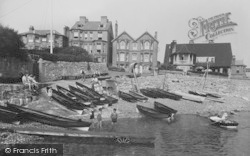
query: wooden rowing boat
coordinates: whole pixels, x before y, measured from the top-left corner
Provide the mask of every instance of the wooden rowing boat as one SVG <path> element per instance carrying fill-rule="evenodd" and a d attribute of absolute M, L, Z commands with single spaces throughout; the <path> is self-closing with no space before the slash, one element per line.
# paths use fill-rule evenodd
<path fill-rule="evenodd" d="M 138 99 L 127 93 L 120 91 L 119 90 L 118 95 L 119 97 L 124 100 L 129 102 L 134 103 L 138 101 Z"/>
<path fill-rule="evenodd" d="M 155 110 L 156 110 L 162 113 L 171 115 L 172 113 L 175 114 L 177 113 L 177 110 L 171 108 L 161 103 L 155 101 L 154 104 L 154 106 Z"/>
<path fill-rule="evenodd" d="M 92 102 L 90 101 L 85 100 L 85 99 L 80 96 L 79 96 L 76 94 L 75 94 L 67 89 L 57 85 L 56 88 L 57 86 L 57 90 L 66 96 L 67 96 L 77 103 L 81 103 L 83 105 L 87 107 L 91 107 Z"/>
<path fill-rule="evenodd" d="M 85 129 L 87 130 L 91 124 L 90 122 L 80 120 L 76 120 L 63 117 L 60 117 L 55 115 L 49 114 L 35 110 L 28 108 L 23 107 L 11 104 L 6 105 L 10 108 L 15 109 L 20 113 L 22 113 L 22 117 L 29 120 L 34 121 L 53 126 L 57 126 L 61 127 L 70 128 L 81 129 L 79 128 Z"/>
<path fill-rule="evenodd" d="M 166 118 L 170 118 L 170 115 L 169 114 L 165 114 L 161 113 L 158 111 L 151 108 L 146 107 L 141 105 L 137 105 L 137 109 L 143 114 L 146 116 L 149 116 L 155 118 L 162 119 Z"/>
<path fill-rule="evenodd" d="M 129 94 L 134 97 L 138 99 L 143 101 L 148 100 L 148 98 L 134 91 L 129 91 Z"/>

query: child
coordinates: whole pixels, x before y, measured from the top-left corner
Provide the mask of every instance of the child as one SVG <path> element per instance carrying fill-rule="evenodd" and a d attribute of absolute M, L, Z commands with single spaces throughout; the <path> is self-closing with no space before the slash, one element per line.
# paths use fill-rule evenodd
<path fill-rule="evenodd" d="M 113 114 L 112 112 L 111 117 L 112 125 L 116 123 L 117 121 L 118 116 L 116 112 L 116 108 L 113 109 Z"/>

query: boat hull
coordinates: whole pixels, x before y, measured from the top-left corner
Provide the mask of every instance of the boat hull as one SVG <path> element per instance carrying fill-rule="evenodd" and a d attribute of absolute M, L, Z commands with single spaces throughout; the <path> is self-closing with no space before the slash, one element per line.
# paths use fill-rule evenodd
<path fill-rule="evenodd" d="M 140 112 L 146 116 L 148 116 L 159 119 L 166 119 L 171 117 L 167 114 L 164 114 L 157 111 L 151 108 L 146 107 L 139 105 L 137 105 L 137 108 L 139 112 Z"/>

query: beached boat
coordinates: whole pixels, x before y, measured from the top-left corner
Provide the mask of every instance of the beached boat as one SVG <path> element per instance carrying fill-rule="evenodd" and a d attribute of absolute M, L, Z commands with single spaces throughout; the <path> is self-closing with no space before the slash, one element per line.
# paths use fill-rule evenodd
<path fill-rule="evenodd" d="M 213 116 L 209 118 L 213 125 L 214 125 L 225 128 L 232 129 L 236 129 L 238 126 L 238 122 L 226 119 L 222 117 L 223 118 L 221 118 L 217 116 Z"/>
<path fill-rule="evenodd" d="M 76 87 L 81 90 L 86 92 L 90 92 L 92 95 L 93 96 L 96 98 L 102 100 L 100 101 L 104 101 L 110 104 L 113 104 L 118 102 L 118 99 L 112 97 L 107 95 L 102 95 L 97 92 L 91 88 L 88 87 L 83 84 L 82 84 L 78 82 L 76 82 Z"/>
<path fill-rule="evenodd" d="M 170 92 L 181 96 L 183 97 L 181 98 L 188 100 L 196 102 L 201 103 L 205 100 L 205 97 L 198 96 L 189 94 L 188 93 L 184 93 L 180 91 L 172 91 L 174 92 Z"/>
<path fill-rule="evenodd" d="M 23 107 L 12 104 L 8 104 L 7 107 L 11 108 L 9 109 L 14 109 L 18 111 L 20 113 L 22 113 L 22 117 L 29 120 L 39 122 L 45 124 L 51 125 L 52 126 L 56 126 L 68 128 L 72 128 L 80 130 L 88 130 L 88 129 L 91 124 L 91 122 L 84 121 L 80 120 L 76 120 L 63 117 L 60 117 L 55 115 L 49 114 L 35 110 L 28 108 Z"/>
<path fill-rule="evenodd" d="M 126 101 L 131 102 L 133 103 L 138 101 L 138 99 L 127 93 L 120 91 L 118 92 L 118 96 L 122 99 Z"/>
<path fill-rule="evenodd" d="M 169 92 L 159 88 L 152 88 L 152 90 L 156 90 L 155 91 L 160 93 L 163 94 L 164 97 L 167 98 L 175 100 L 179 100 L 183 97 L 182 96 L 172 93 Z"/>
<path fill-rule="evenodd" d="M 80 114 L 82 113 L 82 110 L 87 108 L 86 105 L 83 104 L 79 102 L 77 102 L 73 100 L 67 96 L 66 96 L 60 92 L 53 89 L 52 90 L 52 98 L 60 104 L 67 108 Z"/>
<path fill-rule="evenodd" d="M 144 101 L 148 100 L 148 98 L 134 91 L 129 91 L 129 94 L 134 97 L 140 100 Z"/>
<path fill-rule="evenodd" d="M 160 112 L 166 114 L 170 114 L 168 115 L 172 114 L 176 114 L 177 112 L 177 110 L 171 108 L 161 103 L 155 101 L 154 104 L 155 111 L 156 110 Z"/>
<path fill-rule="evenodd" d="M 197 95 L 198 96 L 207 97 L 207 93 L 198 91 L 193 91 L 191 90 L 187 92 L 190 94 Z"/>
<path fill-rule="evenodd" d="M 83 105 L 87 107 L 91 107 L 92 102 L 90 101 L 85 100 L 85 99 L 80 96 L 79 96 L 76 94 L 75 94 L 67 89 L 57 85 L 56 88 L 57 86 L 57 90 L 66 96 L 67 96 L 77 103 L 81 103 Z"/>
<path fill-rule="evenodd" d="M 109 104 L 107 100 L 104 99 L 94 98 L 91 96 L 88 95 L 90 94 L 85 94 L 87 93 L 78 88 L 72 87 L 74 86 L 69 85 L 69 87 L 70 91 L 80 96 L 81 96 L 86 99 L 92 101 L 94 105 L 107 105 Z"/>
<path fill-rule="evenodd" d="M 9 107 L 3 106 L 0 105 L 0 122 L 8 123 L 12 123 L 16 121 L 19 121 L 20 118 L 18 117 L 20 117 L 18 112 L 12 109 L 7 108 Z"/>
<path fill-rule="evenodd" d="M 152 98 L 158 98 L 159 96 L 154 93 L 153 92 L 146 89 L 140 89 L 141 93 L 145 96 Z"/>
<path fill-rule="evenodd" d="M 164 114 L 159 112 L 154 109 L 146 107 L 141 105 L 137 105 L 137 109 L 143 114 L 146 116 L 149 116 L 154 118 L 163 119 L 167 119 L 171 117 L 169 114 Z"/>

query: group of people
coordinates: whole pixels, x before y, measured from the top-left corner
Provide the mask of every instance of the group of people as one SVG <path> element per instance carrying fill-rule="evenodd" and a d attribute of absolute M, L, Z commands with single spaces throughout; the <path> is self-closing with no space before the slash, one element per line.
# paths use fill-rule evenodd
<path fill-rule="evenodd" d="M 99 109 L 98 113 L 96 117 L 97 121 L 97 128 L 102 129 L 102 108 L 99 108 Z M 115 107 L 113 110 L 113 111 L 110 116 L 112 125 L 115 125 L 113 124 L 117 123 L 118 115 L 116 111 L 117 111 Z M 91 111 L 90 119 L 91 119 L 93 124 L 95 124 L 95 120 L 96 122 L 95 117 L 94 110 Z"/>
<path fill-rule="evenodd" d="M 29 87 L 29 90 L 36 90 L 38 87 L 38 83 L 35 79 L 35 76 L 26 74 L 25 73 L 22 77 L 22 81 L 24 85 Z"/>

